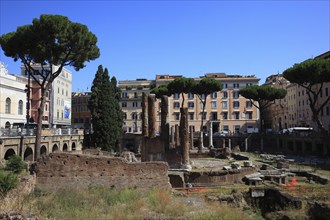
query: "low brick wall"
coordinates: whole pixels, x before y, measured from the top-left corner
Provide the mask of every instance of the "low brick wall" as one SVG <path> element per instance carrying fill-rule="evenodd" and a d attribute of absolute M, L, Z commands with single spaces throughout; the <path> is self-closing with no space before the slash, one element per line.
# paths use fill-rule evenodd
<path fill-rule="evenodd" d="M 170 186 L 168 175 L 168 165 L 164 162 L 128 163 L 124 158 L 84 155 L 78 155 L 63 153 L 52 153 L 47 157 L 39 160 L 33 167 L 33 171 L 36 172 L 37 179 L 36 180 L 38 188 L 45 189 L 74 188 L 86 188 L 92 186 L 110 186 L 118 189 L 127 188 L 147 188 L 154 187 L 169 188 Z"/>

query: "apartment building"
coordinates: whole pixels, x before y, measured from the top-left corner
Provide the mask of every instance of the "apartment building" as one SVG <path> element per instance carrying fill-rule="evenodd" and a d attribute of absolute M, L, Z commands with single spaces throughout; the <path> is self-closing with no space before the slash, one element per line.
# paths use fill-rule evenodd
<path fill-rule="evenodd" d="M 89 109 L 88 108 L 88 102 L 91 96 L 91 92 L 73 92 L 72 95 L 72 120 L 71 125 L 72 123 L 72 128 L 87 129 L 91 129 L 91 114 Z"/>
<path fill-rule="evenodd" d="M 236 133 L 244 133 L 250 128 L 258 128 L 259 113 L 256 107 L 250 101 L 239 95 L 239 89 L 243 88 L 249 85 L 258 85 L 259 79 L 254 76 L 227 75 L 224 73 L 206 73 L 203 77 L 213 78 L 220 81 L 223 85 L 223 91 L 216 92 L 207 97 L 207 101 L 204 116 L 202 113 L 202 103 L 196 95 L 192 94 L 185 94 L 185 100 L 184 107 L 188 107 L 188 122 L 194 131 L 200 131 L 202 118 L 204 118 L 204 129 L 206 130 L 212 121 L 213 131 L 226 131 Z M 120 104 L 125 115 L 125 125 L 124 130 L 129 133 L 141 133 L 141 112 L 142 114 L 141 100 L 142 92 L 149 94 L 152 87 L 168 83 L 178 77 L 182 77 L 179 75 L 156 75 L 156 80 L 151 80 L 143 79 L 119 81 L 119 86 L 122 91 L 122 99 Z M 179 94 L 173 94 L 169 99 L 168 119 L 170 126 L 174 126 L 179 123 L 180 115 L 180 109 L 182 98 Z M 160 100 L 157 100 L 156 108 L 157 116 L 156 126 L 160 127 Z M 195 80 L 200 80 L 203 78 L 195 78 Z"/>
<path fill-rule="evenodd" d="M 72 75 L 71 71 L 70 71 L 65 68 L 63 68 L 60 74 L 53 82 L 50 89 L 48 97 L 50 101 L 48 106 L 47 104 L 47 109 L 49 112 L 48 121 L 46 115 L 43 120 L 48 122 L 49 127 L 56 127 L 58 128 L 71 126 L 71 102 L 72 80 Z M 35 70 L 42 71 L 42 68 L 40 64 L 33 64 L 32 66 Z M 21 66 L 21 74 L 27 77 L 28 75 L 26 71 L 24 66 Z M 53 72 L 58 70 L 58 66 L 53 66 Z M 39 91 L 38 86 L 36 86 L 35 91 Z M 41 76 L 35 75 L 37 78 Z M 49 69 L 51 67 L 44 67 Z"/>
<path fill-rule="evenodd" d="M 309 101 L 306 89 L 296 84 L 288 82 L 287 80 L 283 78 L 281 74 L 269 76 L 266 80 L 265 84 L 278 88 L 283 88 L 287 90 L 287 94 L 284 99 L 276 100 L 272 106 L 268 109 L 266 119 L 267 117 L 267 128 L 272 128 L 276 132 L 280 131 L 281 129 L 300 126 L 303 127 L 312 127 L 316 130 L 318 130 L 318 126 L 313 119 L 313 115 L 309 105 Z M 330 102 L 321 109 L 319 116 L 324 127 L 330 132 Z M 325 100 L 329 98 L 330 92 L 330 82 L 326 83 L 323 83 L 323 87 L 320 93 L 317 101 L 316 106 L 320 106 Z M 327 52 L 314 58 L 321 59 L 330 59 L 330 51 Z M 314 86 L 317 91 L 321 85 Z"/>

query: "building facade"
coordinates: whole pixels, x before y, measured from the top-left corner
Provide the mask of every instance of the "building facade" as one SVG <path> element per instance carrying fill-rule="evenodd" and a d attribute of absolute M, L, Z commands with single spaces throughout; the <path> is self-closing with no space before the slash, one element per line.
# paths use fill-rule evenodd
<path fill-rule="evenodd" d="M 57 78 L 53 82 L 50 89 L 48 96 L 49 100 L 49 104 L 45 105 L 45 110 L 49 112 L 49 116 L 44 115 L 43 120 L 45 124 L 48 120 L 49 127 L 55 127 L 59 128 L 64 127 L 71 127 L 71 102 L 72 80 L 72 72 L 64 68 L 63 68 L 61 72 Z M 42 72 L 42 66 L 39 64 L 33 64 L 32 67 L 36 70 Z M 26 71 L 24 66 L 21 66 L 21 74 L 27 77 L 28 75 Z M 36 87 L 32 87 L 32 91 L 39 92 L 39 97 L 41 96 L 39 86 L 34 86 Z M 52 73 L 58 70 L 58 66 L 53 66 Z M 39 100 L 35 100 L 36 107 Z M 51 68 L 47 66 L 43 68 Z M 37 77 L 41 76 L 35 75 Z M 33 81 L 31 78 L 31 82 Z"/>
<path fill-rule="evenodd" d="M 27 97 L 25 92 L 26 86 L 25 82 L 24 82 L 17 77 L 13 75 L 9 74 L 8 70 L 7 70 L 2 62 L 0 62 L 0 128 L 11 128 L 14 123 L 26 123 L 26 109 Z"/>
<path fill-rule="evenodd" d="M 220 81 L 223 85 L 223 90 L 212 94 L 208 96 L 204 115 L 202 113 L 202 103 L 196 95 L 192 94 L 185 94 L 185 100 L 184 107 L 188 107 L 188 125 L 195 131 L 200 131 L 202 118 L 204 117 L 204 125 L 203 129 L 206 130 L 212 121 L 213 132 L 220 132 L 225 131 L 233 133 L 245 133 L 249 129 L 254 128 L 258 128 L 259 114 L 258 110 L 250 101 L 239 95 L 239 89 L 243 88 L 249 85 L 257 85 L 259 80 L 254 76 L 227 75 L 223 73 L 208 73 L 203 77 L 213 78 Z M 122 91 L 122 98 L 120 103 L 125 116 L 125 125 L 124 130 L 128 133 L 141 133 L 142 120 L 141 117 L 142 109 L 141 102 L 142 92 L 149 94 L 152 87 L 168 83 L 176 78 L 182 76 L 174 75 L 157 75 L 155 80 L 140 79 L 134 80 L 119 81 L 119 86 Z M 179 125 L 180 115 L 180 109 L 182 98 L 179 94 L 173 94 L 169 99 L 168 119 L 170 126 Z M 157 100 L 156 109 L 157 120 L 156 127 L 160 127 L 160 100 Z M 203 78 L 197 78 L 194 80 L 200 80 Z"/>
<path fill-rule="evenodd" d="M 91 129 L 91 114 L 89 109 L 88 108 L 88 102 L 91 96 L 91 92 L 73 92 L 72 95 L 72 128 L 89 129 L 87 130 Z"/>
<path fill-rule="evenodd" d="M 316 123 L 313 119 L 313 115 L 309 103 L 309 99 L 307 94 L 306 89 L 294 83 L 289 82 L 280 74 L 275 75 L 269 76 L 266 80 L 265 84 L 272 86 L 276 88 L 282 88 L 286 89 L 287 93 L 286 97 L 283 99 L 275 100 L 274 104 L 268 108 L 267 115 L 267 128 L 271 128 L 275 133 L 283 129 L 294 127 L 311 127 L 318 132 L 318 127 Z M 319 116 L 323 125 L 326 130 L 330 131 L 330 101 L 320 110 Z M 319 106 L 323 103 L 329 98 L 330 94 L 330 83 L 328 82 L 322 84 L 322 88 L 318 96 L 316 106 Z M 329 51 L 314 58 L 316 59 L 330 59 L 330 51 Z M 321 84 L 315 86 L 315 90 L 320 89 Z"/>

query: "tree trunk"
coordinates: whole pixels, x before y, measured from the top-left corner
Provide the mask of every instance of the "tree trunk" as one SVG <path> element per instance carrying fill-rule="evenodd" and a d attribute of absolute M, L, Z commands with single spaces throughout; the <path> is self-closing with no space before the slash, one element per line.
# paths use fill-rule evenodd
<path fill-rule="evenodd" d="M 200 140 L 199 147 L 198 151 L 201 152 L 202 152 L 204 147 L 203 140 L 203 130 L 204 116 L 205 108 L 206 100 L 206 96 L 205 99 L 202 103 L 203 104 L 202 115 L 201 121 L 200 134 Z"/>
<path fill-rule="evenodd" d="M 42 122 L 43 115 L 45 103 L 46 100 L 45 99 L 46 89 L 45 89 L 41 87 L 41 92 L 40 105 L 38 109 L 37 129 L 36 131 L 35 148 L 35 160 L 36 162 L 39 158 L 40 154 L 41 140 Z M 50 86 L 46 87 L 47 88 Z"/>

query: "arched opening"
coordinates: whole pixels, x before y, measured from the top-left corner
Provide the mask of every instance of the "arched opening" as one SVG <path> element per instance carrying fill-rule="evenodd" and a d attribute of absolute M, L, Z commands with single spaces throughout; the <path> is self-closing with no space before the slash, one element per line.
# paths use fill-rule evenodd
<path fill-rule="evenodd" d="M 41 149 L 40 147 L 40 155 L 42 156 L 46 156 L 47 154 L 47 149 L 45 145 L 42 145 Z"/>
<path fill-rule="evenodd" d="M 10 158 L 8 157 L 12 157 L 11 156 L 16 154 L 14 150 L 12 149 L 8 149 L 5 154 L 4 157 L 5 160 L 8 160 Z"/>
<path fill-rule="evenodd" d="M 52 150 L 52 152 L 58 151 L 59 149 L 57 145 L 58 144 L 54 144 Z"/>
<path fill-rule="evenodd" d="M 68 151 L 68 147 L 66 143 L 64 143 L 63 148 L 63 152 L 64 152 Z"/>
<path fill-rule="evenodd" d="M 33 161 L 33 152 L 32 148 L 28 147 L 27 147 L 24 153 L 24 160 L 27 161 Z"/>
<path fill-rule="evenodd" d="M 75 151 L 76 150 L 76 146 L 74 142 L 72 144 L 72 151 Z"/>
<path fill-rule="evenodd" d="M 10 122 L 7 121 L 5 124 L 5 128 L 10 128 L 11 126 Z"/>

